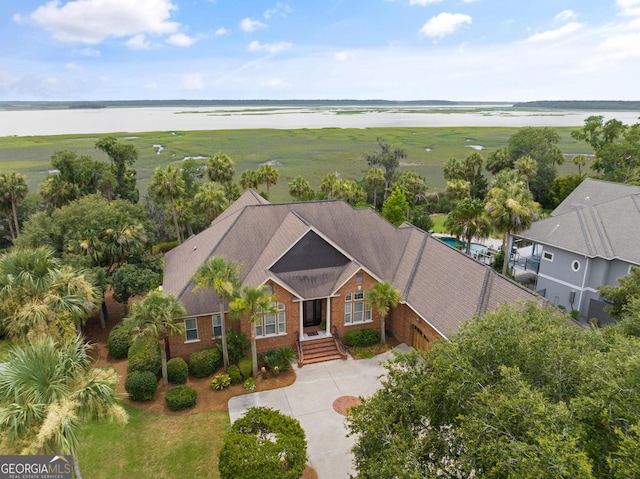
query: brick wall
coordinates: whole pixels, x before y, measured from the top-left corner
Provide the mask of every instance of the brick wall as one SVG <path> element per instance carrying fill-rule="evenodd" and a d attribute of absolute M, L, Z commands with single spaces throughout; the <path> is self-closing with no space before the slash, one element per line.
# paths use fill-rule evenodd
<path fill-rule="evenodd" d="M 389 317 L 387 319 L 387 328 L 399 342 L 412 346 L 413 338 L 413 328 L 417 327 L 430 342 L 442 337 L 433 329 L 433 328 L 422 319 L 418 319 L 418 315 L 406 304 L 402 304 L 390 311 Z"/>
<path fill-rule="evenodd" d="M 374 309 L 372 312 L 372 321 L 369 322 L 345 325 L 344 319 L 345 313 L 345 297 L 348 293 L 352 293 L 359 290 L 366 290 L 371 289 L 377 282 L 373 277 L 362 271 L 362 283 L 357 285 L 357 274 L 352 277 L 340 288 L 338 297 L 331 297 L 331 325 L 337 328 L 340 338 L 344 341 L 346 331 L 355 329 L 370 328 L 380 330 L 380 316 Z"/>

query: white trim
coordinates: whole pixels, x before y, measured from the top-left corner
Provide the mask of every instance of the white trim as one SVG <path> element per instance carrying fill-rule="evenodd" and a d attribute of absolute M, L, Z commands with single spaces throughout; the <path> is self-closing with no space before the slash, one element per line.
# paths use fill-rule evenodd
<path fill-rule="evenodd" d="M 183 319 L 184 323 L 185 331 L 184 330 L 185 343 L 192 342 L 199 342 L 200 340 L 198 327 L 197 316 L 195 317 L 190 317 Z M 188 331 L 194 331 L 195 329 L 196 334 L 196 338 L 192 339 L 188 339 L 187 332 Z M 187 327 L 186 322 L 190 320 L 194 320 L 195 328 L 192 328 L 187 330 Z"/>
<path fill-rule="evenodd" d="M 545 261 L 553 262 L 554 258 L 554 254 L 553 252 L 545 251 L 543 249 L 542 255 L 542 259 L 547 260 Z M 545 256 L 547 255 L 551 256 L 549 257 Z"/>
<path fill-rule="evenodd" d="M 581 265 L 580 261 L 576 260 L 573 260 L 571 264 L 571 267 L 572 271 L 577 272 L 580 270 L 581 266 Z M 574 266 L 577 264 L 577 267 Z"/>
<path fill-rule="evenodd" d="M 584 288 L 555 278 L 549 276 L 544 274 L 538 274 L 538 277 L 541 277 L 550 281 L 581 291 L 590 291 L 596 293 L 598 292 L 595 288 L 587 287 Z"/>

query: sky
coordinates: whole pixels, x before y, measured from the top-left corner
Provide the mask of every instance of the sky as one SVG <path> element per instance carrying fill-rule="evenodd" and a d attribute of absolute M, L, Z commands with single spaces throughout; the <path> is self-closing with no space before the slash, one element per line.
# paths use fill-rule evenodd
<path fill-rule="evenodd" d="M 484 101 L 577 100 L 640 100 L 640 0 L 288 0 L 284 1 L 232 0 L 4 0 L 0 1 L 0 100 L 272 99 L 363 99 Z"/>

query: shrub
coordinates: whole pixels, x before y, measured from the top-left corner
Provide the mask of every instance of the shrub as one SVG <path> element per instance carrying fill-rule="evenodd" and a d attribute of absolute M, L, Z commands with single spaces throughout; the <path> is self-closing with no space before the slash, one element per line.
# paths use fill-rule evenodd
<path fill-rule="evenodd" d="M 174 384 L 186 384 L 188 377 L 188 366 L 185 360 L 181 358 L 177 357 L 170 359 L 167 363 L 167 367 L 168 379 L 169 383 Z"/>
<path fill-rule="evenodd" d="M 576 320 L 578 319 L 580 314 L 579 310 L 575 309 L 572 309 L 570 313 L 571 317 Z"/>
<path fill-rule="evenodd" d="M 131 330 L 123 326 L 123 323 L 118 323 L 111 330 L 108 337 L 108 347 L 110 355 L 116 359 L 126 358 L 131 344 Z"/>
<path fill-rule="evenodd" d="M 230 365 L 228 369 L 227 368 L 227 373 L 229 376 L 231 380 L 231 384 L 233 385 L 237 385 L 242 383 L 243 379 L 242 375 L 237 365 Z"/>
<path fill-rule="evenodd" d="M 246 379 L 250 377 L 252 373 L 252 366 L 253 364 L 251 358 L 245 357 L 241 359 L 240 360 L 238 366 L 241 374 L 244 379 Z"/>
<path fill-rule="evenodd" d="M 220 351 L 216 348 L 207 348 L 202 350 L 193 352 L 190 356 L 189 361 L 189 368 L 191 372 L 195 377 L 200 378 L 206 377 L 212 374 L 219 369 L 221 362 L 221 356 Z"/>
<path fill-rule="evenodd" d="M 231 377 L 227 374 L 220 374 L 215 376 L 211 381 L 210 385 L 213 390 L 221 390 L 226 388 L 231 385 Z"/>
<path fill-rule="evenodd" d="M 250 342 L 244 333 L 240 333 L 232 329 L 230 329 L 227 333 L 226 337 L 227 341 L 227 345 L 230 363 L 237 363 L 245 356 L 245 352 L 250 348 Z"/>
<path fill-rule="evenodd" d="M 149 371 L 131 371 L 127 376 L 125 380 L 125 389 L 130 399 L 134 401 L 145 401 L 153 399 L 154 396 L 157 389 L 157 375 Z"/>
<path fill-rule="evenodd" d="M 369 328 L 363 328 L 365 329 L 351 330 L 347 331 L 345 338 L 346 344 L 349 346 L 365 347 L 373 345 L 379 343 L 379 331 Z"/>
<path fill-rule="evenodd" d="M 149 371 L 157 377 L 161 369 L 161 355 L 158 341 L 149 336 L 139 336 L 136 340 L 132 341 L 128 354 L 129 361 L 128 368 L 128 372 L 139 371 Z"/>
<path fill-rule="evenodd" d="M 289 346 L 284 346 L 277 349 L 277 355 L 280 359 L 282 363 L 280 369 L 288 369 L 288 368 L 292 362 L 296 361 L 297 357 L 297 353 L 296 353 L 295 349 Z"/>
<path fill-rule="evenodd" d="M 247 390 L 251 390 L 255 389 L 256 385 L 255 381 L 253 378 L 249 377 L 244 382 L 244 388 Z"/>
<path fill-rule="evenodd" d="M 264 407 L 255 407 L 247 410 L 244 416 L 235 421 L 230 430 L 224 437 L 224 443 L 219 456 L 219 470 L 221 479 L 257 479 L 278 477 L 284 479 L 299 479 L 302 475 L 307 461 L 306 440 L 304 431 L 297 420 L 287 416 L 273 409 Z M 264 440 L 265 434 L 269 434 L 270 440 Z"/>
<path fill-rule="evenodd" d="M 168 390 L 165 395 L 165 402 L 171 411 L 180 411 L 185 409 L 192 408 L 196 405 L 197 397 L 197 391 L 192 387 L 183 385 L 181 386 L 177 386 Z"/>

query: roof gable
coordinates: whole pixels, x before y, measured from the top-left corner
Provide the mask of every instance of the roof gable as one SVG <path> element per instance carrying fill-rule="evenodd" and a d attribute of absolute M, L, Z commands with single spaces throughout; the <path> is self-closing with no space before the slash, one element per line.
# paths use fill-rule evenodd
<path fill-rule="evenodd" d="M 313 231 L 309 231 L 269 269 L 275 274 L 289 272 L 322 268 L 327 268 L 342 267 L 350 261 L 346 256 Z"/>

